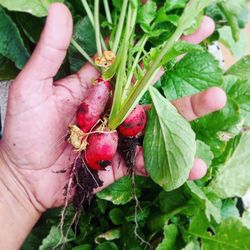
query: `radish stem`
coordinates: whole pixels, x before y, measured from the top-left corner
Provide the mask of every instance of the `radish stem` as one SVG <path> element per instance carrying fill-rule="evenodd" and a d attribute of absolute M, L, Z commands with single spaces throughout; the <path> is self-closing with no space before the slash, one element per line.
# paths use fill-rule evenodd
<path fill-rule="evenodd" d="M 104 0 L 104 6 L 107 19 L 108 22 L 112 24 L 112 19 L 110 10 L 108 2 L 108 0 Z"/>
<path fill-rule="evenodd" d="M 75 48 L 88 62 L 95 67 L 96 67 L 95 62 L 93 60 L 83 48 L 72 38 L 71 43 Z"/>
<path fill-rule="evenodd" d="M 99 0 L 95 0 L 94 7 L 94 15 L 95 31 L 96 41 L 97 51 L 100 58 L 102 55 L 102 49 L 100 36 L 100 32 L 99 15 Z"/>
<path fill-rule="evenodd" d="M 95 29 L 95 26 L 94 17 L 90 8 L 89 5 L 86 0 L 81 0 L 84 8 L 91 23 L 94 29 Z M 101 42 L 103 49 L 103 50 L 107 50 L 107 48 L 104 40 L 102 36 L 101 38 Z"/>
<path fill-rule="evenodd" d="M 115 55 L 117 52 L 117 51 L 119 44 L 122 32 L 123 26 L 124 26 L 124 22 L 126 14 L 127 7 L 128 3 L 128 0 L 124 0 L 123 2 L 122 9 L 120 15 L 118 26 L 116 34 L 114 41 L 112 50 Z"/>

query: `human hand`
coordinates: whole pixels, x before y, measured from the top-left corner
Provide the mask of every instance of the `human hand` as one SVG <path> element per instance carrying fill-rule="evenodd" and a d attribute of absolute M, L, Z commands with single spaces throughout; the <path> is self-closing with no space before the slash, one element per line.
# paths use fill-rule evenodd
<path fill-rule="evenodd" d="M 63 191 L 68 179 L 70 168 L 75 156 L 71 145 L 67 144 L 64 139 L 67 133 L 68 125 L 74 123 L 75 113 L 79 104 L 88 93 L 92 80 L 97 78 L 99 74 L 93 67 L 87 64 L 77 73 L 55 82 L 53 80 L 63 61 L 72 36 L 72 18 L 68 9 L 62 4 L 56 3 L 51 6 L 44 31 L 38 44 L 28 63 L 10 87 L 4 134 L 0 146 L 0 151 L 4 161 L 22 184 L 27 193 L 29 193 L 36 209 L 42 212 L 51 207 L 61 206 L 64 201 Z M 218 88 L 212 88 L 192 96 L 173 101 L 173 103 L 182 115 L 189 120 L 193 120 L 223 107 L 226 102 L 225 92 Z M 100 171 L 99 176 L 104 182 L 104 187 L 110 184 L 127 173 L 125 166 L 118 166 L 118 154 L 114 160 L 113 166 L 108 167 L 106 171 Z M 199 43 L 213 32 L 214 25 L 210 18 L 206 17 L 200 28 L 195 34 L 182 38 L 190 42 Z M 195 179 L 203 176 L 206 171 L 206 166 L 203 160 L 197 159 L 190 174 L 190 179 Z M 143 153 L 141 148 L 136 155 L 136 164 L 137 172 L 144 174 Z M 68 170 L 64 173 L 60 173 L 64 169 Z"/>

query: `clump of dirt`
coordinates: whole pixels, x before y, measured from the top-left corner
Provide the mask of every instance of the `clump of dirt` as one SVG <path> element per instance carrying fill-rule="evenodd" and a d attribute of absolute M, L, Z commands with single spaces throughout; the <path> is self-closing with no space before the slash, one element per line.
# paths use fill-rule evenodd
<path fill-rule="evenodd" d="M 126 137 L 119 135 L 118 149 L 117 150 L 120 155 L 123 159 L 128 169 L 130 176 L 132 173 L 134 168 L 135 162 L 136 150 L 136 146 L 140 145 L 139 140 L 137 137 Z"/>
<path fill-rule="evenodd" d="M 82 158 L 83 157 L 79 157 L 74 164 L 75 164 L 75 169 L 74 169 L 72 186 L 73 186 L 75 193 L 75 194 L 72 201 L 74 207 L 76 211 L 80 211 L 83 207 L 85 202 L 91 203 L 90 202 L 94 195 L 93 193 L 94 189 L 95 189 L 102 186 L 103 185 L 103 181 L 101 181 L 98 175 L 98 171 L 93 171 L 87 167 Z"/>

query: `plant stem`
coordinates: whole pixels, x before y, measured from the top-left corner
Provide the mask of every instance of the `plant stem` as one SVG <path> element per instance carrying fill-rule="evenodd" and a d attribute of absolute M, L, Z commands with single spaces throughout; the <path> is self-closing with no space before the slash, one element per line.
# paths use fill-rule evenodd
<path fill-rule="evenodd" d="M 100 58 L 102 55 L 102 49 L 100 36 L 100 32 L 99 15 L 99 0 L 95 0 L 94 5 L 94 15 L 95 31 L 96 41 L 97 51 Z"/>
<path fill-rule="evenodd" d="M 112 24 L 112 19 L 110 10 L 108 2 L 108 0 L 104 0 L 104 6 L 107 19 L 108 22 Z"/>
<path fill-rule="evenodd" d="M 88 3 L 87 4 L 87 0 L 81 0 L 85 10 L 90 21 L 94 29 L 95 29 L 95 26 L 94 17 Z M 101 38 L 101 41 L 103 49 L 103 50 L 107 50 L 107 48 L 104 40 L 102 36 Z"/>
<path fill-rule="evenodd" d="M 131 5 L 129 5 L 128 10 L 125 33 L 122 42 L 121 47 L 120 47 L 122 51 L 122 56 L 120 64 L 118 70 L 116 78 L 115 92 L 114 95 L 112 108 L 110 116 L 110 118 L 115 117 L 120 108 L 121 104 L 123 86 L 125 81 L 126 81 L 126 64 L 128 55 L 129 43 L 130 36 L 131 32 L 131 26 L 132 10 Z"/>
<path fill-rule="evenodd" d="M 84 58 L 91 64 L 95 67 L 96 67 L 95 62 L 93 60 L 87 53 L 83 48 L 82 50 L 82 48 L 72 37 L 71 43 Z"/>
<path fill-rule="evenodd" d="M 142 52 L 146 43 L 148 39 L 148 36 L 146 35 L 145 34 L 142 38 L 141 42 L 140 40 L 137 46 L 141 47 L 137 53 L 132 66 L 131 70 L 130 70 L 128 78 L 124 88 L 123 100 L 127 97 L 129 89 L 130 88 L 132 79 L 134 75 L 134 72 L 136 68 L 139 63 Z"/>
<path fill-rule="evenodd" d="M 94 18 L 91 10 L 87 2 L 87 0 L 81 0 L 85 10 L 90 21 L 94 28 Z"/>
<path fill-rule="evenodd" d="M 128 0 L 124 0 L 123 2 L 122 9 L 121 11 L 118 25 L 115 38 L 114 41 L 112 50 L 115 55 L 117 52 L 117 51 L 119 44 L 122 32 L 123 26 L 124 26 L 124 22 L 126 14 L 127 7 L 128 3 Z"/>
<path fill-rule="evenodd" d="M 161 66 L 161 62 L 164 57 L 171 49 L 179 39 L 185 30 L 190 27 L 190 26 L 193 21 L 193 19 L 197 17 L 204 8 L 208 6 L 212 2 L 209 0 L 191 0 L 185 9 L 179 21 L 178 27 L 174 33 L 162 48 L 159 54 L 151 65 L 150 65 L 149 69 L 143 78 L 131 89 L 130 93 L 122 105 L 120 110 L 117 113 L 116 117 L 110 117 L 109 128 L 113 130 L 117 128 L 136 105 L 147 90 L 151 84 L 153 77 L 157 73 Z"/>

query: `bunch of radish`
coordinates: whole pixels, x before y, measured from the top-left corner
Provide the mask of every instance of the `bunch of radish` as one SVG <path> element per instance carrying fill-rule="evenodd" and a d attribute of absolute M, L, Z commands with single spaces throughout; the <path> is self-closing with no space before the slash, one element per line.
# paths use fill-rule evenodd
<path fill-rule="evenodd" d="M 142 106 L 138 105 L 135 108 L 119 127 L 115 130 L 110 130 L 105 119 L 108 114 L 106 105 L 112 96 L 112 87 L 111 82 L 98 78 L 90 89 L 88 97 L 81 102 L 76 112 L 76 125 L 70 126 L 69 133 L 69 142 L 74 146 L 76 150 L 81 151 L 83 160 L 89 169 L 96 171 L 101 170 L 105 170 L 106 167 L 112 164 L 112 160 L 117 151 L 118 141 L 118 136 L 133 138 L 141 134 L 146 124 L 146 114 Z"/>

